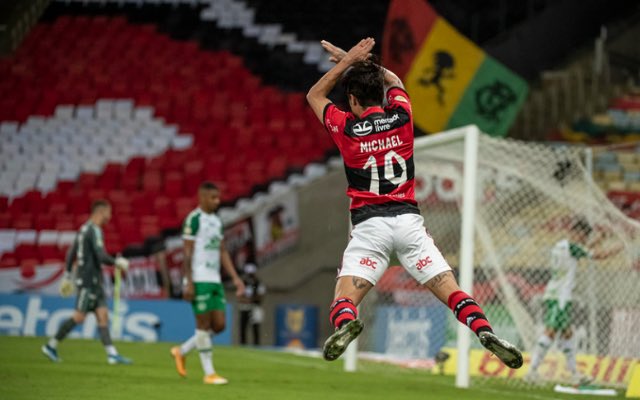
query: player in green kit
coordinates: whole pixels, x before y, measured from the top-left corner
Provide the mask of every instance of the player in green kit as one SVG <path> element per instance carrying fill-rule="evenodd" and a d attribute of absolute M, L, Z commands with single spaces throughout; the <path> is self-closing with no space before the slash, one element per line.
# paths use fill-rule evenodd
<path fill-rule="evenodd" d="M 550 265 L 552 275 L 546 286 L 543 297 L 544 311 L 543 319 L 545 330 L 538 340 L 532 353 L 531 365 L 525 379 L 532 381 L 538 380 L 538 369 L 548 350 L 558 335 L 558 346 L 566 358 L 566 369 L 570 372 L 572 383 L 577 384 L 587 384 L 590 379 L 577 371 L 576 354 L 576 346 L 571 325 L 572 319 L 571 315 L 573 302 L 572 294 L 575 284 L 577 269 L 581 260 L 586 259 L 602 259 L 619 252 L 622 248 L 606 250 L 587 250 L 586 245 L 589 241 L 592 229 L 588 222 L 583 219 L 578 219 L 570 228 L 568 238 L 561 240 L 555 244 L 551 251 Z"/>
<path fill-rule="evenodd" d="M 183 226 L 184 254 L 184 288 L 183 293 L 185 300 L 191 301 L 196 320 L 196 328 L 195 335 L 182 344 L 171 349 L 171 353 L 175 360 L 177 372 L 182 376 L 186 376 L 185 355 L 194 348 L 198 349 L 202 367 L 204 372 L 204 384 L 228 384 L 226 379 L 216 373 L 213 364 L 211 335 L 225 330 L 225 313 L 226 301 L 220 273 L 221 267 L 230 275 L 236 288 L 236 296 L 241 295 L 245 290 L 244 285 L 236 271 L 228 251 L 225 246 L 222 222 L 215 212 L 220 204 L 220 191 L 213 183 L 205 182 L 200 185 L 198 192 L 199 206 L 188 215 Z"/>

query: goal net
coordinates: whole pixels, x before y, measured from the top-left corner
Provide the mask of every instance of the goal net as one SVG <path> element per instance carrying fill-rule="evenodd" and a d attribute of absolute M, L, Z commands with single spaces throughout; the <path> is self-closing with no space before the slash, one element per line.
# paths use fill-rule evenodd
<path fill-rule="evenodd" d="M 570 325 L 577 348 L 577 369 L 597 383 L 609 386 L 625 386 L 634 363 L 640 358 L 640 313 L 639 224 L 619 211 L 592 181 L 589 171 L 589 148 L 561 146 L 494 138 L 477 132 L 477 128 L 471 126 L 415 140 L 416 196 L 420 204 L 426 227 L 456 273 L 464 290 L 466 285 L 483 308 L 496 333 L 524 349 L 525 364 L 520 370 L 510 370 L 481 347 L 474 335 L 470 335 L 470 352 L 465 353 L 464 326 L 457 322 L 448 308 L 437 301 L 427 289 L 416 284 L 401 267 L 391 267 L 361 305 L 361 317 L 367 326 L 357 342 L 358 358 L 382 360 L 445 374 L 470 374 L 472 385 L 503 377 L 508 384 L 525 385 L 570 382 L 564 355 L 557 344 L 552 345 L 538 370 L 538 380 L 524 379 L 529 369 L 531 353 L 544 329 L 544 289 L 555 274 L 551 266 L 551 250 L 561 240 L 570 240 L 571 227 L 579 220 L 586 220 L 593 230 L 583 247 L 596 254 L 614 253 L 605 258 L 581 258 L 577 264 L 572 300 Z"/>

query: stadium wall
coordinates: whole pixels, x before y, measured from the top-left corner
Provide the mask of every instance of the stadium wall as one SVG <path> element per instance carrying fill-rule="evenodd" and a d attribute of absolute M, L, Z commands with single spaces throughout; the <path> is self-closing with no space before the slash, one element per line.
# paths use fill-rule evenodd
<path fill-rule="evenodd" d="M 325 338 L 329 333 L 328 308 L 334 288 L 337 267 L 340 263 L 342 253 L 347 244 L 349 224 L 348 209 L 349 203 L 345 194 L 346 180 L 341 168 L 331 168 L 328 174 L 316 180 L 313 184 L 298 187 L 300 226 L 300 242 L 294 250 L 259 270 L 259 276 L 268 288 L 264 302 L 265 320 L 262 327 L 262 344 L 275 344 L 275 311 L 278 304 L 295 304 L 314 305 L 318 307 L 318 338 Z M 237 317 L 234 321 L 234 332 L 238 332 Z M 234 334 L 234 341 L 238 341 L 237 334 Z"/>

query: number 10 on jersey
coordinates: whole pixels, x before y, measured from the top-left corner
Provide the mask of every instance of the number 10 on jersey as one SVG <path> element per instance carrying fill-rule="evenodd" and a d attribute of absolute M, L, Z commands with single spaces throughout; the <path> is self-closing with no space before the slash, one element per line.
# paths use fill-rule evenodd
<path fill-rule="evenodd" d="M 369 191 L 378 195 L 389 193 L 407 181 L 407 173 L 406 162 L 404 158 L 394 151 L 391 150 L 384 155 L 384 160 L 383 179 L 391 183 L 392 187 L 391 188 L 385 187 L 384 193 L 380 193 L 380 180 L 377 161 L 374 155 L 369 156 L 368 160 L 363 167 L 364 170 L 371 169 L 371 179 L 369 189 Z M 394 168 L 394 161 L 399 166 L 401 171 L 400 175 L 396 175 Z"/>

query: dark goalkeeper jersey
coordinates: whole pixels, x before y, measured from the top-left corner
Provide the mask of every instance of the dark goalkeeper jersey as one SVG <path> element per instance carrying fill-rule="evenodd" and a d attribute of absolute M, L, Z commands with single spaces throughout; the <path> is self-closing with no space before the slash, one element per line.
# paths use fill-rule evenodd
<path fill-rule="evenodd" d="M 368 108 L 358 119 L 353 113 L 341 111 L 332 102 L 326 106 L 323 115 L 324 125 L 342 154 L 348 183 L 347 195 L 351 198 L 351 218 L 354 225 L 369 218 L 379 216 L 393 216 L 409 213 L 420 214 L 415 199 L 414 165 L 413 154 L 414 137 L 411 106 L 408 95 L 402 88 L 394 87 L 387 91 L 388 106 Z"/>
<path fill-rule="evenodd" d="M 102 232 L 101 228 L 88 220 L 80 229 L 77 234 L 72 246 L 67 253 L 66 262 L 66 270 L 70 273 L 74 261 L 77 261 L 76 284 L 81 287 L 90 288 L 95 288 L 102 285 L 103 281 L 101 268 L 102 264 L 113 265 L 115 261 L 105 250 Z"/>

